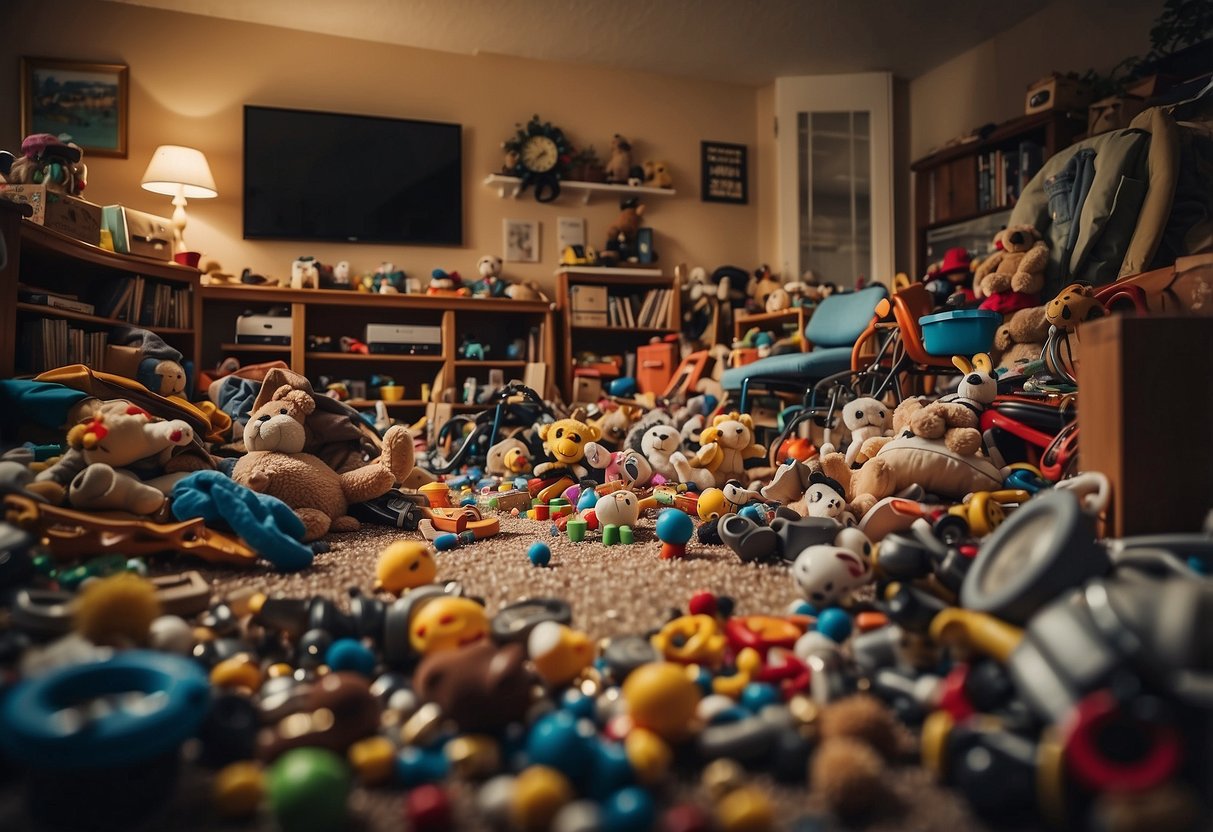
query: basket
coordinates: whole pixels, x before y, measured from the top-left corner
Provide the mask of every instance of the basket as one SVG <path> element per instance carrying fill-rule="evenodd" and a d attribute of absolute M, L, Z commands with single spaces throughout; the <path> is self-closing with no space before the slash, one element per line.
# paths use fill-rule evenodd
<path fill-rule="evenodd" d="M 948 356 L 959 355 L 968 357 L 990 350 L 995 332 L 1003 319 L 1001 314 L 990 310 L 967 309 L 948 311 L 925 316 L 919 319 L 924 349 L 928 354 L 936 356 Z"/>

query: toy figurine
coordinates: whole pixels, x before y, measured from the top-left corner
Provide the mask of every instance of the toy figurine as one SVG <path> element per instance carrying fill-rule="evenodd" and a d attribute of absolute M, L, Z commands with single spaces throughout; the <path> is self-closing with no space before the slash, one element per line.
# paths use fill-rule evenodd
<path fill-rule="evenodd" d="M 87 169 L 82 160 L 82 149 L 65 136 L 59 138 L 51 134 L 42 133 L 28 135 L 22 142 L 22 155 L 13 159 L 4 177 L 10 184 L 45 184 L 49 190 L 78 196 L 86 186 Z"/>
<path fill-rule="evenodd" d="M 311 256 L 305 256 L 297 259 L 292 263 L 290 287 L 297 290 L 309 287 L 315 289 L 320 288 L 320 274 L 315 258 Z"/>
<path fill-rule="evenodd" d="M 871 559 L 872 544 L 864 534 L 857 529 L 843 528 L 831 545 L 810 545 L 798 554 L 792 567 L 793 578 L 806 599 L 818 610 L 848 600 L 851 593 L 870 581 L 873 575 Z"/>
<path fill-rule="evenodd" d="M 625 137 L 616 133 L 611 140 L 611 153 L 605 168 L 606 183 L 623 184 L 627 181 L 632 167 L 631 158 L 631 145 Z"/>
<path fill-rule="evenodd" d="M 491 349 L 491 345 L 486 345 L 465 338 L 458 349 L 459 357 L 472 360 L 484 360 L 486 355 Z"/>
<path fill-rule="evenodd" d="M 439 267 L 432 270 L 430 286 L 425 290 L 427 295 L 436 296 L 465 297 L 471 295 L 471 290 L 463 285 L 461 277 L 457 271 L 447 272 Z"/>
<path fill-rule="evenodd" d="M 377 268 L 375 273 L 369 276 L 369 286 L 365 275 L 363 279 L 363 285 L 359 287 L 361 291 L 369 291 L 382 294 L 392 294 L 407 292 L 406 273 L 402 270 L 397 269 L 393 263 L 385 261 Z"/>
<path fill-rule="evenodd" d="M 484 255 L 477 261 L 477 271 L 481 279 L 471 286 L 473 296 L 505 297 L 507 284 L 502 278 L 502 258 L 492 255 Z"/>
<path fill-rule="evenodd" d="M 960 294 L 964 302 L 973 301 L 977 297 L 969 287 L 972 259 L 968 251 L 962 247 L 955 247 L 947 250 L 942 261 L 931 266 L 923 280 L 927 288 L 933 295 L 937 305 L 943 305 L 953 294 Z"/>
<path fill-rule="evenodd" d="M 635 197 L 627 197 L 620 202 L 621 214 L 607 230 L 607 242 L 601 256 L 604 261 L 610 263 L 626 262 L 636 254 L 636 240 L 645 206 Z"/>
<path fill-rule="evenodd" d="M 640 498 L 634 493 L 625 489 L 620 489 L 599 498 L 595 505 L 595 514 L 603 532 L 603 544 L 609 546 L 618 543 L 632 543 L 632 528 L 640 517 Z"/>

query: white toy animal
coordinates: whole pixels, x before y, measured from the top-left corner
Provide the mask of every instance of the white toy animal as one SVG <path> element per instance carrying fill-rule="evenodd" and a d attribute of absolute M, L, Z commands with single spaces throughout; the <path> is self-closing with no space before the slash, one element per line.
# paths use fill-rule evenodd
<path fill-rule="evenodd" d="M 972 363 L 961 356 L 954 356 L 952 362 L 964 375 L 958 387 L 957 393 L 943 396 L 939 401 L 961 403 L 979 414 L 997 397 L 997 377 L 992 373 L 993 367 L 990 357 L 986 354 L 982 353 L 974 356 Z"/>
<path fill-rule="evenodd" d="M 628 526 L 635 526 L 640 514 L 640 500 L 636 494 L 626 489 L 621 489 L 600 497 L 597 501 L 595 507 L 595 514 L 601 526 L 611 525 Z"/>
<path fill-rule="evenodd" d="M 333 269 L 333 281 L 335 285 L 342 287 L 347 287 L 351 286 L 352 274 L 350 262 L 345 260 L 338 262 Z"/>
<path fill-rule="evenodd" d="M 853 528 L 844 528 L 837 536 L 832 545 L 815 545 L 807 547 L 798 554 L 792 568 L 792 576 L 804 597 L 819 610 L 846 600 L 852 592 L 868 583 L 873 577 L 871 560 L 872 544 L 863 533 Z"/>
<path fill-rule="evenodd" d="M 290 287 L 296 289 L 310 288 L 319 289 L 319 273 L 314 256 L 299 257 L 292 263 Z"/>
<path fill-rule="evenodd" d="M 682 438 L 679 432 L 670 425 L 656 425 L 644 432 L 640 439 L 638 451 L 649 463 L 653 471 L 669 481 L 677 481 L 678 475 L 671 460 L 672 455 L 683 450 Z"/>
<path fill-rule="evenodd" d="M 813 517 L 826 517 L 839 520 L 846 509 L 845 491 L 837 481 L 820 472 L 814 472 L 810 475 L 809 484 L 802 498 L 803 507 L 802 516 Z M 793 508 L 801 509 L 800 505 Z"/>

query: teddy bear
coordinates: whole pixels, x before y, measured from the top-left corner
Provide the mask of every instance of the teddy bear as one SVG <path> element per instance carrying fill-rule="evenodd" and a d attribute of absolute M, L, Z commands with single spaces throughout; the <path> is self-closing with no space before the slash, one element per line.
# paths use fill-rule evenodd
<path fill-rule="evenodd" d="M 595 419 L 590 420 L 599 430 L 600 437 L 598 441 L 609 450 L 614 451 L 622 449 L 632 425 L 642 417 L 644 412 L 642 408 L 632 405 L 625 404 L 604 412 Z"/>
<path fill-rule="evenodd" d="M 1104 316 L 1106 312 L 1101 303 L 1095 297 L 1094 289 L 1088 285 L 1076 283 L 1063 288 L 1045 307 L 1045 317 L 1049 324 L 1066 333 L 1074 332 L 1082 322 Z"/>
<path fill-rule="evenodd" d="M 65 491 L 54 489 L 54 495 L 41 488 L 38 492 L 58 500 L 65 496 L 68 504 L 82 510 L 119 510 L 146 516 L 158 514 L 165 506 L 168 494 L 177 480 L 202 466 L 196 457 L 175 452 L 192 444 L 195 434 L 188 423 L 179 419 L 158 419 L 137 405 L 125 400 L 109 400 L 100 404 L 92 414 L 71 428 L 66 435 L 68 452 L 57 462 L 37 475 L 37 480 L 47 486 L 68 481 L 64 475 L 76 471 Z"/>
<path fill-rule="evenodd" d="M 711 425 L 703 430 L 699 438 L 701 447 L 696 456 L 687 460 L 691 467 L 712 472 L 715 486 L 723 487 L 728 481 L 745 477 L 745 460 L 765 457 L 765 448 L 755 442 L 753 421 L 749 414 L 740 414 L 735 411 L 715 416 Z M 678 466 L 675 459 L 676 471 Z"/>
<path fill-rule="evenodd" d="M 683 451 L 682 436 L 672 425 L 655 424 L 643 432 L 638 438 L 636 444 L 628 446 L 647 459 L 655 474 L 659 475 L 667 481 L 678 481 L 679 478 L 672 462 L 673 454 Z"/>
<path fill-rule="evenodd" d="M 878 399 L 863 397 L 851 401 L 841 408 L 841 414 L 844 424 L 852 437 L 845 456 L 847 465 L 862 464 L 867 458 L 860 456 L 860 449 L 868 438 L 889 435 L 890 408 Z M 833 443 L 823 443 L 820 449 L 822 455 L 835 451 Z"/>
<path fill-rule="evenodd" d="M 276 389 L 270 399 L 252 412 L 243 432 L 247 454 L 238 459 L 232 471 L 232 480 L 255 491 L 279 498 L 292 508 L 303 522 L 305 529 L 304 543 L 317 540 L 329 532 L 354 531 L 360 527 L 359 521 L 347 514 L 349 504 L 363 502 L 384 495 L 398 482 L 404 482 L 414 468 L 413 438 L 400 424 L 390 427 L 382 439 L 383 452 L 379 458 L 359 468 L 339 474 L 314 455 L 303 452 L 307 436 L 304 421 L 316 409 L 316 401 L 305 391 L 285 383 Z"/>
<path fill-rule="evenodd" d="M 574 417 L 559 420 L 538 426 L 538 437 L 544 441 L 544 447 L 549 456 L 549 460 L 534 467 L 535 476 L 541 476 L 549 472 L 566 469 L 570 471 L 579 479 L 587 475 L 587 469 L 580 464 L 584 459 L 586 443 L 596 441 L 602 437 L 597 426 Z"/>
<path fill-rule="evenodd" d="M 483 255 L 477 262 L 477 272 L 481 278 L 472 285 L 472 294 L 476 296 L 501 297 L 505 295 L 507 287 L 506 283 L 502 278 L 502 259 L 494 255 Z"/>
<path fill-rule="evenodd" d="M 995 235 L 994 243 L 997 250 L 980 263 L 974 274 L 974 292 L 979 299 L 984 298 L 978 308 L 999 312 L 1006 315 L 1017 310 L 1039 305 L 1039 295 L 1044 285 L 1044 272 L 1048 259 L 1048 249 L 1033 225 L 1012 225 Z"/>
<path fill-rule="evenodd" d="M 627 182 L 632 168 L 631 157 L 631 144 L 625 137 L 619 134 L 614 134 L 611 143 L 611 153 L 605 168 L 607 183 L 622 184 Z"/>
<path fill-rule="evenodd" d="M 636 197 L 629 197 L 621 200 L 620 206 L 621 212 L 615 221 L 607 230 L 607 242 L 601 257 L 609 261 L 626 261 L 634 252 L 635 242 L 641 223 L 645 208 Z"/>
<path fill-rule="evenodd" d="M 997 367 L 1013 371 L 1019 364 L 1039 359 L 1043 351 L 1048 335 L 1050 323 L 1046 320 L 1046 306 L 1035 306 L 1018 310 L 1004 320 L 995 333 L 990 355 Z"/>
<path fill-rule="evenodd" d="M 770 296 L 784 287 L 778 277 L 774 275 L 769 267 L 764 264 L 757 268 L 749 280 L 746 289 L 749 300 L 747 305 L 753 313 L 767 311 L 767 303 Z"/>
<path fill-rule="evenodd" d="M 1003 480 L 1001 473 L 990 461 L 979 454 L 981 439 L 977 414 L 963 403 L 924 402 L 921 398 L 910 398 L 903 401 L 893 412 L 893 437 L 880 436 L 866 439 L 859 452 L 869 458 L 860 468 L 852 470 L 841 453 L 825 454 L 821 461 L 823 473 L 843 485 L 853 513 L 860 518 L 880 500 L 912 486 L 918 486 L 941 497 L 959 499 L 970 492 L 999 489 Z"/>
<path fill-rule="evenodd" d="M 667 163 L 663 161 L 656 161 L 651 160 L 643 162 L 644 178 L 644 185 L 648 187 L 655 187 L 669 189 L 673 187 L 673 178 L 669 172 Z"/>

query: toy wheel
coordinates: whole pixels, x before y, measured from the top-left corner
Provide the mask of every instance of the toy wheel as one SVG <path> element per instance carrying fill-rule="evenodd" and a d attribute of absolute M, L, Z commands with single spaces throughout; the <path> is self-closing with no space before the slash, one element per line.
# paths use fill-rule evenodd
<path fill-rule="evenodd" d="M 970 532 L 969 525 L 961 516 L 946 514 L 934 523 L 933 530 L 936 536 L 947 545 L 955 545 L 968 537 Z"/>

